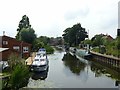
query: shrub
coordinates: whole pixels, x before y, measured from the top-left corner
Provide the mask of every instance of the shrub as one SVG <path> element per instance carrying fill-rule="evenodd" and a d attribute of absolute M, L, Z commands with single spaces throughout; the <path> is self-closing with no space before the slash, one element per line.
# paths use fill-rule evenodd
<path fill-rule="evenodd" d="M 17 90 L 22 87 L 26 86 L 28 82 L 29 74 L 29 70 L 26 66 L 22 64 L 18 64 L 14 69 L 14 70 L 11 75 L 11 77 L 9 83 L 11 88 Z"/>
<path fill-rule="evenodd" d="M 27 85 L 29 76 L 30 76 L 29 72 L 29 68 L 26 66 L 24 62 L 25 60 L 21 58 L 17 55 L 13 53 L 12 53 L 9 58 L 8 61 L 10 68 L 4 71 L 5 72 L 10 74 L 11 75 L 9 79 L 8 77 L 8 79 L 3 81 L 3 89 L 9 89 L 18 90 L 18 89 Z"/>
<path fill-rule="evenodd" d="M 45 46 L 44 46 L 46 50 L 46 52 L 52 54 L 50 53 L 54 53 L 54 50 L 51 46 L 47 45 Z"/>
<path fill-rule="evenodd" d="M 13 53 L 9 56 L 8 61 L 8 63 L 10 67 L 11 70 L 13 70 L 13 69 L 17 64 L 21 63 L 22 59 L 21 61 L 22 58 L 21 58 L 17 55 L 14 53 Z"/>

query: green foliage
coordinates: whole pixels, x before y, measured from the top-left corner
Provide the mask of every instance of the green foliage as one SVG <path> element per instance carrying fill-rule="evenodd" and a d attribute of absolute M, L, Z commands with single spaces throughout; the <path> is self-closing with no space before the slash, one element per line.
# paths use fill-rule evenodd
<path fill-rule="evenodd" d="M 92 45 L 93 47 L 101 45 L 103 45 L 103 40 L 102 39 L 103 35 L 101 34 L 97 35 L 96 35 L 91 39 L 92 41 Z"/>
<path fill-rule="evenodd" d="M 35 31 L 34 32 L 33 28 L 22 28 L 21 32 L 20 33 L 20 38 L 21 40 L 31 44 L 33 44 L 33 43 L 36 38 Z"/>
<path fill-rule="evenodd" d="M 34 42 L 33 47 L 34 51 L 38 51 L 39 49 L 39 48 L 43 47 L 49 43 L 50 41 L 48 37 L 44 36 L 40 36 L 40 37 L 35 39 Z"/>
<path fill-rule="evenodd" d="M 107 48 L 106 53 L 108 55 L 112 55 L 116 57 L 120 57 L 120 53 L 119 44 L 119 37 L 116 38 L 116 39 L 111 42 L 109 42 L 106 46 L 106 50 Z"/>
<path fill-rule="evenodd" d="M 42 42 L 37 38 L 38 39 L 35 39 L 34 43 L 33 47 L 34 45 L 33 49 L 34 51 L 38 51 L 39 49 L 40 48 L 44 46 L 44 43 Z"/>
<path fill-rule="evenodd" d="M 92 50 L 96 52 L 99 52 L 99 47 L 94 47 Z"/>
<path fill-rule="evenodd" d="M 112 55 L 116 57 L 120 57 L 120 36 L 113 40 L 109 40 L 109 39 L 104 36 L 106 35 L 100 34 L 99 35 L 95 35 L 91 40 L 92 41 L 92 45 L 93 47 L 97 46 L 100 48 L 93 48 L 93 52 L 94 51 L 107 54 L 108 55 Z M 99 46 L 103 45 L 105 47 L 103 48 L 102 46 L 102 48 Z"/>
<path fill-rule="evenodd" d="M 106 53 L 106 49 L 105 46 L 100 46 L 99 49 L 99 53 L 104 54 Z"/>
<path fill-rule="evenodd" d="M 40 39 L 38 40 L 42 42 L 46 45 L 50 42 L 50 38 L 49 38 L 45 36 L 41 36 L 37 39 Z"/>
<path fill-rule="evenodd" d="M 46 49 L 47 53 L 53 53 L 54 51 L 54 49 L 49 45 L 50 41 L 50 38 L 49 38 L 45 36 L 40 36 L 40 37 L 35 39 L 34 44 L 34 48 L 33 46 L 34 51 L 38 51 L 40 47 L 41 48 L 44 47 Z"/>
<path fill-rule="evenodd" d="M 87 44 L 91 45 L 92 43 L 92 41 L 88 39 L 85 40 L 80 43 L 83 44 Z"/>
<path fill-rule="evenodd" d="M 120 49 L 120 37 L 119 35 L 116 39 L 116 46 L 119 51 Z"/>
<path fill-rule="evenodd" d="M 33 44 L 34 40 L 35 40 L 36 36 L 34 29 L 32 28 L 31 27 L 29 20 L 29 19 L 25 14 L 22 18 L 22 19 L 19 23 L 17 31 L 16 39 L 27 42 L 28 43 Z"/>
<path fill-rule="evenodd" d="M 13 53 L 9 56 L 8 60 L 8 64 L 9 64 L 11 70 L 13 70 L 13 69 L 17 64 L 22 63 L 22 60 L 21 59 L 17 54 Z"/>
<path fill-rule="evenodd" d="M 23 64 L 18 64 L 14 69 L 11 75 L 11 77 L 9 83 L 10 87 L 15 90 L 19 90 L 18 89 L 23 87 L 27 85 L 29 76 L 29 69 Z"/>
<path fill-rule="evenodd" d="M 47 50 L 45 51 L 50 54 L 54 52 L 54 50 L 51 46 L 47 45 L 46 45 L 43 47 Z"/>
<path fill-rule="evenodd" d="M 29 75 L 29 68 L 25 65 L 24 61 L 26 60 L 24 60 L 17 55 L 13 53 L 12 53 L 9 58 L 8 61 L 10 68 L 10 69 L 7 73 L 9 72 L 10 78 L 9 78 L 5 80 L 4 81 L 4 87 L 2 88 L 7 89 L 18 90 L 18 89 L 27 85 L 30 73 Z"/>
<path fill-rule="evenodd" d="M 31 26 L 29 22 L 29 18 L 25 15 L 23 15 L 22 19 L 19 23 L 19 25 L 17 31 L 19 31 L 23 28 L 27 28 Z"/>
<path fill-rule="evenodd" d="M 80 23 L 73 25 L 73 27 L 65 29 L 63 32 L 65 33 L 62 35 L 66 43 L 69 43 L 71 47 L 72 45 L 77 46 L 81 41 L 86 40 L 84 39 L 88 37 L 86 30 L 85 32 L 85 28 L 81 27 L 81 24 Z"/>

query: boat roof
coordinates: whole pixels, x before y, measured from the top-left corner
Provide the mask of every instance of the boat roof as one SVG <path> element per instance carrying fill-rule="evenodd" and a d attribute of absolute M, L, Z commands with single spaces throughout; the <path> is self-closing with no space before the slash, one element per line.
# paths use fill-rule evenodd
<path fill-rule="evenodd" d="M 44 48 L 40 48 L 39 51 L 46 51 L 46 49 Z"/>

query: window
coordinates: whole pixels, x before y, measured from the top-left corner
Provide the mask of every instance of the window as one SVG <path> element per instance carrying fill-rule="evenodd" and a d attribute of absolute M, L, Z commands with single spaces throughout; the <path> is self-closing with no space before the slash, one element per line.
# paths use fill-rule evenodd
<path fill-rule="evenodd" d="M 8 43 L 8 41 L 3 41 L 3 45 L 7 45 Z"/>
<path fill-rule="evenodd" d="M 13 49 L 19 51 L 19 46 L 13 46 Z"/>
<path fill-rule="evenodd" d="M 29 50 L 29 48 L 27 47 L 23 47 L 23 53 L 27 53 Z"/>

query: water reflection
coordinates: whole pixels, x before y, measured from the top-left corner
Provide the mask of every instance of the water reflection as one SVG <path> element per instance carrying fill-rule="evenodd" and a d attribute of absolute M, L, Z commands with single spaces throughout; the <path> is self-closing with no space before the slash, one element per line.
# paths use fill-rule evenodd
<path fill-rule="evenodd" d="M 76 56 L 72 56 L 72 55 L 68 53 L 67 54 L 63 54 L 66 52 L 61 52 L 57 51 L 53 54 L 50 54 L 49 57 L 49 73 L 48 71 L 43 72 L 33 73 L 31 77 L 27 86 L 29 88 L 116 88 L 119 84 L 120 86 L 120 72 L 116 72 L 114 69 L 110 69 L 107 65 L 100 64 L 99 62 L 95 62 L 95 60 L 93 61 L 94 60 L 88 61 L 80 58 L 78 59 L 77 60 Z"/>
<path fill-rule="evenodd" d="M 44 80 L 47 78 L 48 74 L 49 67 L 47 70 L 40 72 L 33 72 L 31 78 L 34 80 L 39 80 L 37 79 Z"/>
<path fill-rule="evenodd" d="M 95 77 L 99 77 L 103 75 L 104 75 L 111 78 L 115 80 L 120 80 L 120 72 L 117 71 L 111 68 L 107 68 L 109 67 L 103 65 L 102 63 L 102 65 L 96 62 L 92 62 L 91 65 L 91 69 L 94 73 L 95 71 Z"/>
<path fill-rule="evenodd" d="M 66 66 L 67 68 L 68 66 L 72 73 L 73 73 L 77 75 L 80 75 L 80 72 L 83 71 L 86 65 L 82 62 L 81 63 L 79 59 L 76 59 L 78 58 L 74 55 L 73 57 L 71 54 L 67 53 L 65 54 L 64 55 L 64 56 L 62 60 L 63 61 L 65 66 Z"/>

